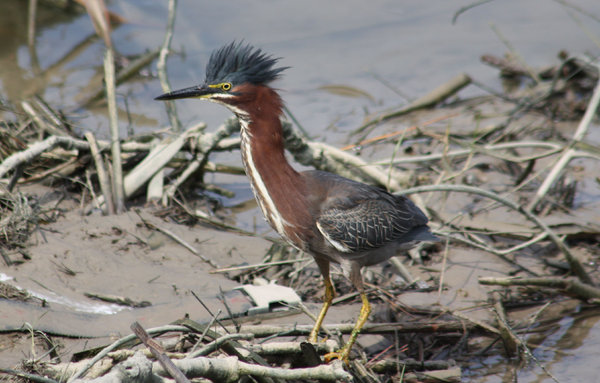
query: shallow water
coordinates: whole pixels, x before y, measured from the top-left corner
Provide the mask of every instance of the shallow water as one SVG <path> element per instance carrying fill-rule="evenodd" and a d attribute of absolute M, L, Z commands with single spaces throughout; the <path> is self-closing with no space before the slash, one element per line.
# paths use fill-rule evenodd
<path fill-rule="evenodd" d="M 494 1 L 467 11 L 452 25 L 453 13 L 472 1 L 362 1 L 328 2 L 309 0 L 301 2 L 267 1 L 229 2 L 185 0 L 179 2 L 172 54 L 167 65 L 170 81 L 174 90 L 202 82 L 209 53 L 226 42 L 243 39 L 281 58 L 281 65 L 291 67 L 277 83 L 288 106 L 302 125 L 316 138 L 338 145 L 345 143 L 347 132 L 359 126 L 367 114 L 400 106 L 434 88 L 459 73 L 464 72 L 493 88 L 500 89 L 497 71 L 480 63 L 479 56 L 488 53 L 500 55 L 508 50 L 502 40 L 507 40 L 528 65 L 537 66 L 558 63 L 556 55 L 562 48 L 573 54 L 599 53 L 600 21 L 553 1 L 516 0 Z M 102 70 L 103 47 L 100 40 L 93 38 L 94 33 L 87 14 L 66 15 L 39 5 L 34 50 L 27 47 L 27 2 L 19 0 L 2 0 L 0 16 L 0 96 L 3 102 L 15 104 L 37 93 L 55 108 L 65 110 L 81 130 L 92 130 L 102 137 L 107 135 L 108 126 L 104 108 L 80 109 L 79 104 L 99 83 Z M 549 333 L 534 354 L 560 382 L 593 381 L 600 369 L 596 361 L 600 331 L 597 316 L 574 317 L 568 316 Z M 167 12 L 165 0 L 135 2 L 113 1 L 108 6 L 129 21 L 112 32 L 116 49 L 123 55 L 134 55 L 160 46 L 164 36 Z M 167 119 L 163 106 L 152 98 L 162 93 L 152 65 L 147 74 L 118 87 L 118 103 L 124 136 L 128 125 L 137 133 L 150 131 L 166 126 Z M 213 129 L 230 115 L 224 108 L 191 100 L 176 103 L 183 126 L 202 120 Z M 496 367 L 507 370 L 511 365 L 502 359 L 490 358 L 473 371 L 470 382 L 507 382 L 506 370 L 489 375 L 484 370 Z M 519 382 L 546 382 L 552 379 L 533 363 L 517 372 Z M 215 176 L 223 186 L 233 182 L 238 195 L 231 205 L 251 197 L 245 178 Z M 258 231 L 266 229 L 256 209 L 237 214 L 238 226 L 250 229 L 258 222 Z M 370 96 L 347 97 L 322 89 L 331 85 L 342 85 L 358 89 Z M 596 0 L 569 2 L 599 18 L 600 2 Z M 218 161 L 239 165 L 239 156 L 220 154 Z M 579 203 L 593 202 L 597 197 L 591 192 L 579 196 Z M 462 91 L 463 96 L 482 94 L 475 86 Z M 600 134 L 597 129 L 590 133 L 592 143 L 600 143 Z M 598 182 L 585 190 L 598 191 Z"/>
<path fill-rule="evenodd" d="M 527 337 L 526 339 L 537 362 L 532 360 L 525 364 L 519 361 L 508 361 L 500 356 L 490 357 L 474 363 L 471 370 L 466 373 L 467 381 L 491 383 L 509 382 L 511 381 L 540 383 L 557 381 L 562 383 L 573 382 L 598 382 L 598 374 L 600 370 L 595 359 L 600 342 L 600 316 L 598 310 L 585 310 L 578 313 L 566 315 L 560 320 L 539 334 Z"/>
<path fill-rule="evenodd" d="M 172 47 L 176 52 L 168 61 L 169 77 L 174 89 L 199 84 L 203 79 L 204 66 L 211 51 L 228 42 L 242 39 L 282 58 L 281 64 L 291 67 L 276 85 L 280 89 L 289 108 L 312 134 L 335 143 L 342 141 L 348 131 L 361 122 L 366 109 L 371 112 L 399 106 L 463 72 L 490 86 L 499 88 L 497 71 L 480 63 L 478 58 L 485 53 L 500 55 L 508 50 L 494 29 L 508 42 L 529 66 L 555 64 L 558 51 L 564 49 L 575 54 L 599 51 L 600 22 L 553 1 L 496 1 L 476 7 L 464 13 L 452 24 L 453 13 L 470 1 L 452 2 L 441 0 L 422 2 L 401 2 L 393 1 L 326 3 L 314 0 L 299 3 L 278 1 L 248 1 L 238 5 L 209 1 L 179 0 L 175 32 Z M 103 48 L 98 38 L 65 59 L 65 55 L 94 32 L 86 14 L 65 16 L 39 6 L 35 49 L 31 52 L 27 46 L 27 4 L 18 0 L 4 0 L 0 17 L 0 92 L 8 101 L 17 102 L 27 95 L 40 94 L 58 108 L 72 110 L 77 108 L 79 99 L 89 91 L 88 85 L 101 71 Z M 109 7 L 129 21 L 113 31 L 113 39 L 118 52 L 124 55 L 136 54 L 162 45 L 166 21 L 166 1 L 125 2 L 113 1 Z M 119 88 L 119 107 L 124 111 L 126 97 L 135 132 L 151 130 L 168 124 L 163 107 L 151 99 L 162 92 L 155 78 L 140 78 Z M 177 105 L 183 124 L 201 119 L 215 126 L 230 114 L 225 109 L 192 101 L 180 101 Z M 103 109 L 93 111 L 79 109 L 79 126 L 106 134 L 107 124 Z M 348 98 L 318 89 L 333 84 L 355 87 L 371 95 L 375 101 L 364 98 Z M 600 4 L 593 0 L 571 2 L 595 16 L 600 15 Z M 477 93 L 478 89 L 471 87 L 465 93 Z M 323 130 L 334 123 L 336 129 Z M 123 112 L 122 123 L 129 124 Z"/>

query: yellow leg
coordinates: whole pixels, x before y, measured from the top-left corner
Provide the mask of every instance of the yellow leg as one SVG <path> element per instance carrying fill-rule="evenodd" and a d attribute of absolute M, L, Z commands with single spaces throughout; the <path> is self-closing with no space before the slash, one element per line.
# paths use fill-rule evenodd
<path fill-rule="evenodd" d="M 335 291 L 332 284 L 329 274 L 329 263 L 326 261 L 316 261 L 323 275 L 325 287 L 325 292 L 324 303 L 318 316 L 314 326 L 308 338 L 308 342 L 313 343 L 317 343 L 318 338 L 318 334 L 321 327 L 323 321 L 335 295 Z"/>
<path fill-rule="evenodd" d="M 361 292 L 360 297 L 361 295 L 362 305 L 359 316 L 355 325 L 351 333 L 348 341 L 341 349 L 336 352 L 326 354 L 324 357 L 326 363 L 328 363 L 334 358 L 341 359 L 344 363 L 349 364 L 349 359 L 350 351 L 363 327 L 366 322 L 371 311 L 371 306 L 368 300 L 367 296 L 365 292 Z"/>
<path fill-rule="evenodd" d="M 349 277 L 351 281 L 360 293 L 362 304 L 359 316 L 347 342 L 341 349 L 333 353 L 329 353 L 324 356 L 325 362 L 328 362 L 336 358 L 341 360 L 348 365 L 349 361 L 349 357 L 351 349 L 368 318 L 371 311 L 371 306 L 368 300 L 367 294 L 365 293 L 359 264 L 352 264 Z"/>

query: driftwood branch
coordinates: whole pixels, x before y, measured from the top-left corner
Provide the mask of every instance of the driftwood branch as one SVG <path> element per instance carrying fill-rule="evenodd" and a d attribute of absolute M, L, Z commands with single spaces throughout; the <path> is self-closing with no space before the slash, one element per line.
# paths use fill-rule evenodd
<path fill-rule="evenodd" d="M 82 368 L 81 363 L 75 365 L 77 372 L 73 373 L 74 368 L 71 364 L 47 366 L 50 371 L 63 376 L 74 373 L 69 382 L 92 382 L 96 383 L 131 382 L 157 382 L 161 380 L 156 374 L 166 377 L 181 374 L 175 381 L 185 382 L 189 379 L 203 377 L 222 382 L 229 382 L 238 381 L 242 376 L 249 375 L 261 378 L 309 380 L 313 379 L 331 381 L 352 381 L 351 375 L 344 370 L 341 362 L 309 368 L 288 369 L 276 368 L 248 363 L 241 361 L 237 357 L 219 358 L 195 357 L 188 356 L 182 359 L 169 359 L 161 346 L 148 337 L 147 333 L 134 324 L 135 332 L 149 348 L 152 354 L 158 361 L 149 366 L 149 362 L 144 353 L 139 351 L 115 368 L 112 364 L 108 364 L 109 373 L 100 377 L 90 380 L 82 380 L 81 377 L 96 363 L 107 356 L 114 350 L 136 338 L 133 334 L 121 339 L 107 347 L 98 354 L 90 361 L 84 363 Z M 300 349 L 299 343 L 285 342 L 281 344 L 267 344 L 250 346 L 254 350 L 259 351 L 265 354 L 274 355 L 287 351 L 297 353 Z M 189 331 L 188 327 L 176 326 L 167 326 L 160 328 L 148 330 L 148 333 L 158 334 L 170 331 Z M 330 341 L 318 346 L 322 352 L 328 352 L 335 349 L 336 342 Z M 235 337 L 252 338 L 254 335 L 247 335 L 234 334 L 223 339 L 220 344 L 231 342 Z M 220 345 L 214 342 L 209 351 L 213 351 Z M 162 365 L 167 365 L 168 372 Z"/>

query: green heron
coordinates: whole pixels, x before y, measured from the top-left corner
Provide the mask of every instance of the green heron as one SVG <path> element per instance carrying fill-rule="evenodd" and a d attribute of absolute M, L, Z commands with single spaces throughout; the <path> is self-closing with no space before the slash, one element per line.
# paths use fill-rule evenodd
<path fill-rule="evenodd" d="M 294 247 L 313 256 L 324 278 L 325 292 L 324 303 L 308 339 L 315 344 L 322 323 L 335 295 L 330 276 L 330 262 L 339 264 L 360 294 L 362 305 L 358 319 L 347 343 L 338 351 L 325 356 L 326 362 L 336 357 L 348 363 L 351 348 L 371 312 L 371 307 L 364 289 L 361 272 L 362 267 L 380 263 L 395 255 L 398 250 L 411 248 L 420 241 L 437 241 L 436 237 L 429 232 L 427 216 L 405 196 L 395 196 L 383 190 L 333 174 L 314 170 L 301 172 L 295 171 L 285 158 L 281 121 L 283 103 L 278 93 L 268 84 L 279 77 L 285 67 L 274 67 L 278 60 L 251 46 L 233 42 L 213 52 L 207 64 L 205 82 L 200 85 L 162 94 L 157 100 L 196 98 L 216 102 L 230 109 L 238 117 L 241 128 L 241 151 L 243 164 L 257 202 L 270 226 Z"/>

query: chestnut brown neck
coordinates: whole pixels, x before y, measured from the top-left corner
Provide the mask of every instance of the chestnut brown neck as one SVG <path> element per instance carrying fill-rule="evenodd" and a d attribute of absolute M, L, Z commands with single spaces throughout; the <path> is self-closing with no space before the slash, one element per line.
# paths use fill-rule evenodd
<path fill-rule="evenodd" d="M 251 183 L 254 194 L 263 213 L 270 224 L 279 234 L 293 242 L 298 247 L 303 247 L 300 239 L 292 228 L 309 227 L 311 219 L 307 203 L 304 181 L 301 175 L 292 168 L 285 158 L 284 147 L 280 117 L 282 113 L 282 100 L 276 92 L 268 86 L 247 84 L 241 87 L 242 96 L 238 97 L 232 109 L 237 114 L 241 124 L 241 149 L 244 166 Z M 243 97 L 243 94 L 252 94 L 252 97 Z M 245 89 L 249 87 L 254 89 Z"/>

